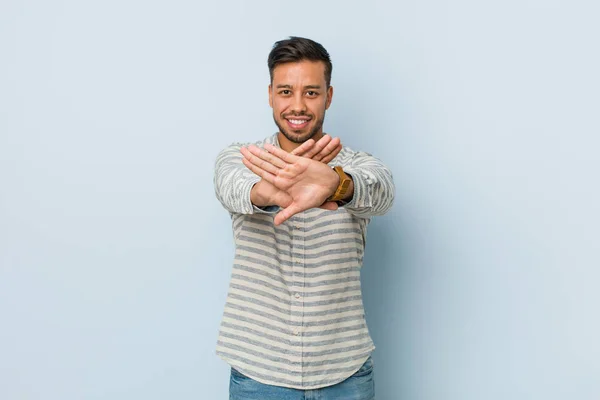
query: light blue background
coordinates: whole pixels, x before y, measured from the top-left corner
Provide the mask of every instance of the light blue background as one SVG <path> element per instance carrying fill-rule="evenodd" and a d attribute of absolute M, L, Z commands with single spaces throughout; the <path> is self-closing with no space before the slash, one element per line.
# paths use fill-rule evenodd
<path fill-rule="evenodd" d="M 229 217 L 214 197 L 212 181 L 214 159 L 219 150 L 234 141 L 255 141 L 276 131 L 267 99 L 267 55 L 273 42 L 289 35 L 307 36 L 321 42 L 332 54 L 335 95 L 324 128 L 350 147 L 371 152 L 391 166 L 397 186 L 396 203 L 387 216 L 376 218 L 370 227 L 362 279 L 368 323 L 377 348 L 374 354 L 378 400 L 441 400 L 600 399 L 599 144 L 600 78 L 598 7 L 589 2 L 552 0 L 367 2 L 329 1 L 280 2 L 118 1 L 2 1 L 0 9 L 0 400 L 153 399 L 227 399 L 229 368 L 213 352 L 227 290 L 233 252 Z"/>

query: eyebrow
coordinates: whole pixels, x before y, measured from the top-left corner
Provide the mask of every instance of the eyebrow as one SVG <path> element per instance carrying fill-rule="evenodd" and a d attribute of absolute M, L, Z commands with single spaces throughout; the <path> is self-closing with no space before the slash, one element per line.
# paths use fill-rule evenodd
<path fill-rule="evenodd" d="M 276 87 L 277 89 L 284 88 L 288 89 L 292 89 L 292 85 L 286 84 L 278 84 Z M 304 86 L 304 89 L 321 89 L 321 86 L 319 85 L 308 85 Z"/>

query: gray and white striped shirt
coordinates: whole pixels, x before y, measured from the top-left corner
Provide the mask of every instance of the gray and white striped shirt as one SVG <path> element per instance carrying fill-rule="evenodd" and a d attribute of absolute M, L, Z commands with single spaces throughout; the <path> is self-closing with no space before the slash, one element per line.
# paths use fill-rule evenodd
<path fill-rule="evenodd" d="M 341 165 L 354 181 L 354 196 L 349 203 L 335 211 L 313 208 L 297 214 L 278 226 L 273 223 L 274 216 L 279 210 L 278 206 L 259 208 L 250 202 L 250 189 L 261 179 L 243 165 L 240 149 L 245 144 L 235 143 L 220 152 L 215 163 L 214 184 L 217 198 L 231 215 L 235 245 L 235 253 L 230 284 L 216 346 L 216 354 L 237 370 L 261 383 L 305 390 L 329 386 L 341 382 L 358 370 L 375 348 L 365 320 L 360 278 L 367 228 L 371 216 L 384 214 L 392 206 L 395 189 L 391 172 L 381 161 L 369 154 L 344 147 L 328 165 Z M 276 134 L 254 144 L 261 147 L 266 143 L 280 146 Z"/>

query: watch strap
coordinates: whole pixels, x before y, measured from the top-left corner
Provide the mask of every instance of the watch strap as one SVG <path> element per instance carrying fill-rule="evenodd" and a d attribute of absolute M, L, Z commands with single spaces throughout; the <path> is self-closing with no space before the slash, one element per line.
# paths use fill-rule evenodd
<path fill-rule="evenodd" d="M 343 170 L 341 166 L 336 166 L 332 169 L 339 175 L 340 181 L 338 186 L 335 191 L 333 195 L 328 198 L 327 201 L 332 201 L 337 202 L 343 199 L 346 195 L 351 182 L 349 177 Z"/>

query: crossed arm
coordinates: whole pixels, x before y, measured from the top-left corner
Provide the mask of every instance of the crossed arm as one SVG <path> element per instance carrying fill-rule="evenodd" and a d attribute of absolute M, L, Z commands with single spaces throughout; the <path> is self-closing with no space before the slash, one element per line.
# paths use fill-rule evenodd
<path fill-rule="evenodd" d="M 214 179 L 213 179 L 216 197 L 225 209 L 231 213 L 245 214 L 262 213 L 275 213 L 280 206 L 273 198 L 275 193 L 280 191 L 244 166 L 242 161 L 243 157 L 241 152 L 242 144 L 234 143 L 221 151 L 218 155 L 215 164 Z M 336 157 L 342 147 L 339 138 L 332 138 L 327 134 L 317 142 L 311 139 L 304 143 L 293 151 L 292 154 L 314 160 L 326 164 Z M 324 204 L 322 208 L 331 208 L 330 204 Z M 280 192 L 279 197 L 283 196 Z"/>
<path fill-rule="evenodd" d="M 264 150 L 252 145 L 246 148 L 238 145 L 231 146 L 219 154 L 215 170 L 215 188 L 217 196 L 225 208 L 232 212 L 244 213 L 269 212 L 256 206 L 272 205 L 282 209 L 275 216 L 274 225 L 279 225 L 293 215 L 307 209 L 317 207 L 336 210 L 337 204 L 325 200 L 334 193 L 340 178 L 327 164 L 336 155 L 329 157 L 322 149 L 331 148 L 331 138 L 325 137 L 316 143 L 308 141 L 291 153 L 271 145 L 267 144 Z M 347 173 L 352 176 L 353 186 L 349 194 L 351 200 L 344 207 L 350 213 L 363 218 L 384 214 L 392 206 L 395 189 L 391 172 L 381 161 L 367 153 L 357 151 L 347 165 L 341 165 Z"/>

